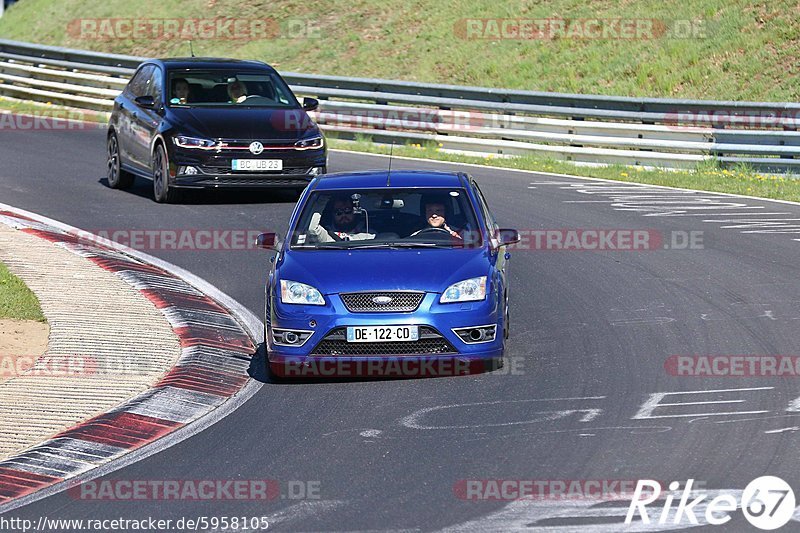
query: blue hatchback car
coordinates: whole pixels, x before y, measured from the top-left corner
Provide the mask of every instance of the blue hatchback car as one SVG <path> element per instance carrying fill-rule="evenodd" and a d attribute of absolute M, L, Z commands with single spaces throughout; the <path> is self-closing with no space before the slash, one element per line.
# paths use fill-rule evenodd
<path fill-rule="evenodd" d="M 509 325 L 507 263 L 510 257 L 506 247 L 519 241 L 518 231 L 499 228 L 475 180 L 463 173 L 393 171 L 327 174 L 313 178 L 293 210 L 286 239 L 270 232 L 259 235 L 260 247 L 277 251 L 266 284 L 265 327 L 269 372 L 279 377 L 395 376 L 400 377 L 459 375 L 501 366 Z"/>

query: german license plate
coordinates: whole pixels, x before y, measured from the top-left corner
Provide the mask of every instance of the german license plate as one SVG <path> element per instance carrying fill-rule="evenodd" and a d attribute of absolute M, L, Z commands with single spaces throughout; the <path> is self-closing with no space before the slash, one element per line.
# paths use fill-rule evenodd
<path fill-rule="evenodd" d="M 362 326 L 360 327 L 347 327 L 347 341 L 355 343 L 413 341 L 419 340 L 418 326 Z"/>
<path fill-rule="evenodd" d="M 281 170 L 283 169 L 282 160 L 268 159 L 234 159 L 232 162 L 232 170 L 237 171 L 258 171 Z"/>

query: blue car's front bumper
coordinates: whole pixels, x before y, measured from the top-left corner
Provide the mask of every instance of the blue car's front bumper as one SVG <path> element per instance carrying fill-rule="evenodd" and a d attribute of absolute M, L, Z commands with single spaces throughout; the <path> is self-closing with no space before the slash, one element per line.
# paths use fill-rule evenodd
<path fill-rule="evenodd" d="M 485 300 L 478 302 L 439 304 L 440 293 L 426 293 L 417 309 L 412 312 L 350 312 L 338 294 L 325 295 L 326 305 L 320 306 L 283 304 L 274 294 L 269 296 L 270 304 L 266 318 L 268 358 L 273 372 L 286 376 L 323 376 L 384 375 L 406 377 L 461 375 L 496 367 L 503 354 L 503 337 L 502 310 L 496 298 L 490 293 Z M 348 343 L 344 338 L 344 328 L 351 326 L 390 326 L 395 325 L 417 325 L 424 340 L 378 344 Z M 495 325 L 494 340 L 467 344 L 453 329 Z M 287 330 L 312 332 L 301 346 L 288 346 L 274 343 L 273 330 Z"/>

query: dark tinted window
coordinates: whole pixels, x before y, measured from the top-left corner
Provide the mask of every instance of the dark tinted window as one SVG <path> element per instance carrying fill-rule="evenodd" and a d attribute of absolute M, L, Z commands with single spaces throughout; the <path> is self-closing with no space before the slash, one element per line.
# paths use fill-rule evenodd
<path fill-rule="evenodd" d="M 127 86 L 127 90 L 133 98 L 146 95 L 148 89 L 148 85 L 151 78 L 153 69 L 154 69 L 153 65 L 146 65 L 137 72 Z"/>
<path fill-rule="evenodd" d="M 299 104 L 289 88 L 277 73 L 269 70 L 230 70 L 226 69 L 210 70 L 178 69 L 169 71 L 169 92 L 168 104 L 172 106 L 228 106 L 237 105 L 286 108 L 300 108 Z M 176 88 L 179 83 L 188 85 L 188 97 L 179 95 Z"/>
<path fill-rule="evenodd" d="M 163 76 L 161 69 L 157 67 L 155 67 L 151 76 L 148 82 L 148 90 L 147 94 L 153 96 L 156 103 L 160 103 L 162 98 Z"/>

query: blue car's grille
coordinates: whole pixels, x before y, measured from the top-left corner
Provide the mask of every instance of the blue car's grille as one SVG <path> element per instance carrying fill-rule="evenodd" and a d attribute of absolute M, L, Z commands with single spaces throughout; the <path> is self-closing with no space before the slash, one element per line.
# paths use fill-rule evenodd
<path fill-rule="evenodd" d="M 343 302 L 349 311 L 361 313 L 368 312 L 410 312 L 414 311 L 418 308 L 424 297 L 424 292 L 398 291 L 385 291 L 381 292 L 365 292 L 341 293 L 340 296 Z"/>
<path fill-rule="evenodd" d="M 349 343 L 346 339 L 346 327 L 336 328 L 323 338 L 312 351 L 310 355 L 327 356 L 369 356 L 392 355 L 432 355 L 457 353 L 453 346 L 436 330 L 427 326 L 420 326 L 419 333 L 420 337 L 418 341 L 406 342 Z"/>

